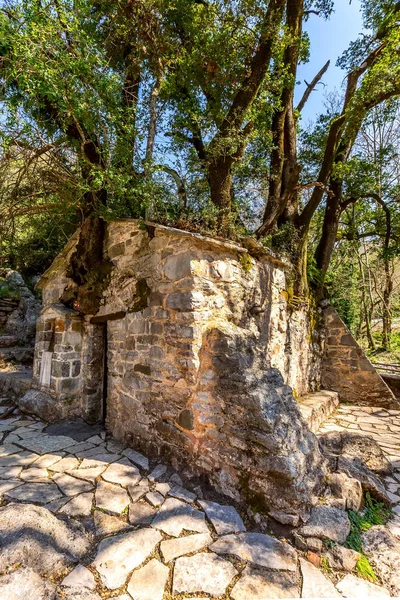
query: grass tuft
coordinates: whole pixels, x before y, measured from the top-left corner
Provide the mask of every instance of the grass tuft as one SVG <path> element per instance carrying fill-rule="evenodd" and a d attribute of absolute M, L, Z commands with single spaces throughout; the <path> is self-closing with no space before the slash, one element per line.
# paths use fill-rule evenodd
<path fill-rule="evenodd" d="M 356 565 L 356 570 L 359 576 L 363 578 L 372 582 L 376 582 L 379 581 L 373 569 L 366 556 L 362 554 Z"/>
<path fill-rule="evenodd" d="M 375 525 L 384 525 L 390 519 L 391 512 L 384 504 L 377 501 L 371 497 L 370 493 L 367 492 L 365 499 L 365 507 L 361 514 L 351 510 L 348 511 L 351 529 L 345 545 L 349 548 L 359 552 L 361 556 L 356 566 L 357 573 L 362 577 L 370 581 L 375 582 L 379 580 L 374 571 L 366 556 L 363 553 L 362 533 L 368 530 Z"/>

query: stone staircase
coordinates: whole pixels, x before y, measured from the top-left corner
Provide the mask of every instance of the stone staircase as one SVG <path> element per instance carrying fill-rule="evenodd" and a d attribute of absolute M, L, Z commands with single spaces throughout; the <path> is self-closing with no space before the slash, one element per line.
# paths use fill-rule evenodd
<path fill-rule="evenodd" d="M 5 369 L 12 364 L 20 364 L 25 365 L 32 364 L 34 351 L 33 342 L 24 346 L 19 339 L 18 335 L 14 335 L 13 326 L 9 324 L 9 319 L 20 306 L 21 302 L 20 297 L 0 297 L 0 368 Z"/>
<path fill-rule="evenodd" d="M 325 420 L 327 420 L 339 405 L 339 393 L 325 390 L 321 390 L 317 392 L 310 393 L 298 399 L 300 411 L 312 432 L 316 433 Z"/>
<path fill-rule="evenodd" d="M 8 317 L 12 312 L 18 308 L 20 300 L 16 298 L 0 298 L 0 329 L 4 329 L 6 325 Z"/>
<path fill-rule="evenodd" d="M 22 346 L 17 337 L 9 333 L 5 333 L 0 335 L 0 368 L 5 369 L 8 365 L 12 364 L 31 365 L 33 362 L 34 349 L 33 345 L 29 346 Z"/>

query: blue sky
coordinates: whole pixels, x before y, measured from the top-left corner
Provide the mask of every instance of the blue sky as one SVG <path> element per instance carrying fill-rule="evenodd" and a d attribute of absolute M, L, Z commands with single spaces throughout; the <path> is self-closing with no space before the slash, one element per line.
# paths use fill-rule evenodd
<path fill-rule="evenodd" d="M 310 37 L 311 49 L 311 59 L 309 63 L 300 66 L 298 72 L 298 79 L 302 83 L 297 87 L 296 100 L 300 98 L 305 88 L 304 80 L 310 82 L 329 58 L 331 62 L 330 67 L 323 80 L 327 87 L 319 85 L 313 93 L 303 111 L 303 124 L 310 120 L 314 120 L 317 115 L 323 111 L 324 95 L 328 92 L 341 89 L 346 73 L 336 66 L 336 60 L 348 46 L 350 41 L 355 40 L 363 28 L 359 0 L 352 0 L 350 5 L 348 0 L 335 0 L 335 12 L 327 22 L 322 19 L 312 15 L 306 25 L 306 29 Z"/>

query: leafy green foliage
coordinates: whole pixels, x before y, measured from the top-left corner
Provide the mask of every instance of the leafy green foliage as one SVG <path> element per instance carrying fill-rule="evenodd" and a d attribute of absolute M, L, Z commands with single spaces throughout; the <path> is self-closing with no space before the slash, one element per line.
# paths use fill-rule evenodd
<path fill-rule="evenodd" d="M 146 218 L 214 235 L 221 234 L 220 202 L 226 201 L 229 222 L 223 234 L 236 238 L 254 232 L 259 225 L 276 176 L 272 159 L 278 147 L 277 124 L 280 115 L 292 115 L 290 144 L 283 143 L 284 154 L 290 146 L 293 173 L 303 170 L 297 181 L 291 182 L 295 195 L 278 188 L 276 200 L 294 203 L 288 216 L 284 206 L 277 210 L 265 242 L 296 262 L 305 235 L 297 220 L 321 171 L 330 130 L 343 109 L 330 97 L 327 113 L 319 118 L 313 131 L 301 130 L 301 121 L 293 106 L 297 64 L 309 60 L 310 43 L 302 25 L 312 17 L 328 18 L 333 9 L 333 0 L 308 0 L 298 3 L 299 17 L 294 28 L 285 2 L 278 3 L 270 22 L 271 0 L 97 0 L 93 3 L 85 0 L 0 0 L 0 242 L 3 262 L 31 272 L 43 269 L 72 228 L 93 212 L 107 219 L 122 217 Z M 373 107 L 399 92 L 400 61 L 396 60 L 399 39 L 397 5 L 387 0 L 362 0 L 365 22 L 372 31 L 352 45 L 340 63 L 347 70 L 361 64 L 373 49 L 386 42 L 359 79 L 350 103 L 345 108 L 339 139 L 352 140 Z M 376 183 L 377 168 L 366 157 L 353 154 L 349 160 L 338 161 L 328 177 L 344 180 L 346 197 Z M 353 217 L 346 231 L 357 231 L 370 220 L 372 202 Z M 320 284 L 320 274 L 310 259 L 308 273 L 311 283 Z M 375 229 L 382 233 L 384 224 L 378 210 L 374 210 Z M 395 256 L 394 242 L 379 253 L 381 257 Z M 320 217 L 317 213 L 311 236 L 321 234 Z M 396 191 L 392 185 L 390 210 L 395 213 Z M 388 166 L 388 154 L 382 154 L 376 162 Z M 357 320 L 348 306 L 348 322 Z M 298 158 L 296 146 L 299 139 L 302 147 Z M 24 259 L 29 245 L 34 251 Z M 282 165 L 288 165 L 288 155 L 283 157 Z M 319 241 L 311 238 L 310 248 Z M 249 95 L 251 77 L 255 82 Z M 293 64 L 286 60 L 292 52 Z M 60 213 L 67 216 L 62 224 Z"/>
<path fill-rule="evenodd" d="M 346 546 L 355 550 L 361 553 L 363 549 L 361 534 L 375 525 L 384 525 L 389 519 L 392 512 L 381 503 L 372 498 L 369 492 L 367 492 L 365 498 L 365 507 L 361 514 L 351 510 L 348 511 L 348 515 L 350 520 L 351 530 L 346 542 Z"/>
<path fill-rule="evenodd" d="M 346 542 L 347 547 L 357 551 L 361 554 L 356 566 L 357 573 L 362 577 L 372 582 L 379 581 L 373 569 L 366 556 L 363 553 L 362 533 L 368 530 L 375 525 L 384 525 L 389 519 L 391 515 L 391 511 L 383 504 L 378 502 L 367 492 L 365 498 L 365 507 L 361 513 L 349 510 L 348 515 L 350 520 L 351 530 Z"/>
<path fill-rule="evenodd" d="M 365 555 L 361 555 L 360 559 L 357 562 L 356 566 L 356 570 L 360 577 L 361 577 L 372 582 L 376 582 L 379 581 L 370 563 Z"/>
<path fill-rule="evenodd" d="M 18 291 L 9 286 L 7 280 L 1 277 L 0 278 L 0 298 L 12 299 L 16 300 L 20 298 L 20 295 Z"/>
<path fill-rule="evenodd" d="M 400 363 L 400 332 L 394 330 L 391 335 L 391 341 L 389 350 L 385 350 L 382 345 L 382 332 L 374 332 L 373 336 L 376 343 L 376 349 L 367 348 L 366 352 L 369 358 L 372 362 L 395 363 Z"/>
<path fill-rule="evenodd" d="M 327 573 L 332 572 L 332 570 L 329 565 L 329 561 L 328 561 L 327 557 L 322 556 L 321 559 L 321 567 L 323 571 Z"/>

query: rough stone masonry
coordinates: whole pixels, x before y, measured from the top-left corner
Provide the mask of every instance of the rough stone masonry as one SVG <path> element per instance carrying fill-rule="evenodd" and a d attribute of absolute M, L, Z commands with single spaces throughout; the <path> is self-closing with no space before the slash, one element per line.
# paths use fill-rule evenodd
<path fill-rule="evenodd" d="M 79 415 L 92 422 L 105 417 L 107 427 L 115 438 L 171 463 L 175 467 L 185 465 L 195 475 L 205 478 L 218 490 L 234 499 L 272 510 L 298 514 L 315 503 L 323 485 L 325 465 L 316 439 L 301 416 L 295 397 L 318 388 L 321 380 L 322 339 L 317 330 L 319 314 L 306 305 L 293 307 L 291 303 L 291 267 L 268 251 L 255 259 L 242 246 L 166 227 L 142 223 L 134 219 L 108 223 L 104 254 L 114 265 L 98 313 L 84 316 L 59 302 L 70 281 L 68 277 L 68 264 L 79 236 L 74 236 L 38 285 L 43 290 L 43 309 L 38 323 L 34 370 L 35 386 L 42 390 L 31 392 L 34 411 L 51 421 Z"/>

